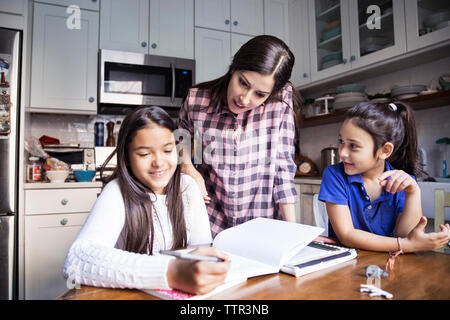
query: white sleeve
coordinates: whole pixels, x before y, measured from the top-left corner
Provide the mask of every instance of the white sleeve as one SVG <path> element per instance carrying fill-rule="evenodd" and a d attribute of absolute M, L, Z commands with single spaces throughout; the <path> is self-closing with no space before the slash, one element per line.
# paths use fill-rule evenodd
<path fill-rule="evenodd" d="M 212 237 L 209 219 L 206 207 L 200 189 L 194 179 L 188 175 L 184 174 L 182 176 L 182 184 L 183 200 L 186 223 L 188 231 L 188 245 L 208 244 L 212 243 Z"/>
<path fill-rule="evenodd" d="M 114 180 L 106 186 L 97 200 L 80 232 L 69 250 L 63 268 L 63 274 L 70 281 L 86 285 L 117 288 L 136 288 L 140 289 L 169 288 L 166 277 L 168 264 L 173 257 L 165 256 L 152 256 L 144 254 L 138 254 L 115 248 L 116 243 L 122 230 L 125 220 L 125 212 L 123 199 L 118 183 Z"/>

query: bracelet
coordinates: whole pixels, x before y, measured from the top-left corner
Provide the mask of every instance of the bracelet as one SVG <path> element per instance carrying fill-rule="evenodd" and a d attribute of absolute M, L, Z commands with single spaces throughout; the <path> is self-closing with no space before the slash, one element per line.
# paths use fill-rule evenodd
<path fill-rule="evenodd" d="M 389 258 L 387 259 L 385 268 L 386 272 L 392 272 L 394 268 L 394 266 L 395 258 L 399 255 L 404 253 L 401 247 L 400 241 L 400 237 L 397 237 L 398 251 L 394 251 L 389 253 Z"/>

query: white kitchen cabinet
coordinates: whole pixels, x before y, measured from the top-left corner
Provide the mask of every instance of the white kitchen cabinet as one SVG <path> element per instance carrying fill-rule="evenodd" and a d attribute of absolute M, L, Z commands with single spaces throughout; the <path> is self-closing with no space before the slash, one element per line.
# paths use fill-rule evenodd
<path fill-rule="evenodd" d="M 105 49 L 136 52 L 143 53 L 148 53 L 149 23 L 148 12 L 149 14 L 149 0 L 102 0 L 100 15 L 100 48 Z"/>
<path fill-rule="evenodd" d="M 151 54 L 166 56 L 172 56 L 181 58 L 194 59 L 194 9 L 193 0 L 150 0 L 150 45 L 149 50 Z"/>
<path fill-rule="evenodd" d="M 231 33 L 231 51 L 230 64 L 232 59 L 232 58 L 235 54 L 241 47 L 244 44 L 254 37 L 240 34 Z"/>
<path fill-rule="evenodd" d="M 25 258 L 24 256 L 25 299 L 54 299 L 69 289 L 62 275 L 62 267 L 70 247 L 85 221 L 101 190 L 100 183 L 85 183 L 43 184 L 25 184 L 25 212 L 24 221 L 25 225 L 24 246 Z M 76 187 L 80 185 L 85 187 Z"/>
<path fill-rule="evenodd" d="M 320 185 L 301 184 L 300 189 L 300 204 L 301 208 L 300 215 L 300 223 L 315 226 L 316 224 L 314 216 L 313 206 L 313 202 L 314 194 L 318 194 L 320 190 Z"/>
<path fill-rule="evenodd" d="M 65 7 L 34 3 L 31 75 L 30 111 L 61 113 L 97 114 L 97 80 L 98 52 L 98 12 L 81 10 L 80 19 L 80 28 L 69 28 L 66 23 L 69 17 Z"/>
<path fill-rule="evenodd" d="M 264 33 L 267 35 L 271 35 L 283 40 L 289 47 L 290 43 L 290 29 L 289 22 L 291 21 L 289 17 L 289 0 L 264 0 Z M 298 16 L 294 18 L 298 19 Z"/>
<path fill-rule="evenodd" d="M 72 213 L 70 214 L 61 214 L 30 216 L 25 216 L 25 299 L 30 300 L 34 300 L 55 299 L 69 289 L 62 274 L 62 267 L 69 249 L 75 238 L 79 232 L 89 213 Z"/>
<path fill-rule="evenodd" d="M 227 32 L 218 31 L 201 28 L 195 28 L 195 49 L 196 71 L 196 83 L 198 83 L 215 79 L 223 75 L 227 72 L 231 59 L 231 34 Z"/>
<path fill-rule="evenodd" d="M 289 0 L 289 14 L 288 16 L 290 28 L 290 48 L 295 57 L 295 62 L 290 80 L 296 87 L 311 82 L 310 56 L 309 47 L 309 37 L 308 2 L 305 0 Z"/>
<path fill-rule="evenodd" d="M 450 39 L 450 19 L 444 17 L 444 12 L 450 12 L 450 2 L 447 0 L 407 0 L 405 3 L 406 29 L 407 37 L 407 45 L 408 51 L 411 51 L 439 43 Z"/>
<path fill-rule="evenodd" d="M 1 0 L 0 3 L 0 12 L 18 15 L 23 15 L 26 9 L 26 7 L 27 1 L 23 0 Z"/>
<path fill-rule="evenodd" d="M 35 2 L 40 2 L 49 4 L 58 5 L 66 7 L 73 5 L 77 6 L 81 9 L 93 10 L 94 11 L 99 11 L 100 0 L 38 0 Z"/>
<path fill-rule="evenodd" d="M 259 35 L 264 33 L 264 8 L 263 0 L 195 0 L 195 26 L 250 35 Z"/>
<path fill-rule="evenodd" d="M 105 49 L 136 52 L 150 54 L 183 58 L 194 59 L 194 49 L 194 11 L 193 0 L 133 0 L 129 1 L 117 0 L 103 0 L 101 5 L 100 22 L 100 48 Z"/>
<path fill-rule="evenodd" d="M 310 46 L 311 72 L 311 80 L 316 81 L 357 68 L 385 60 L 399 55 L 406 52 L 404 5 L 404 0 L 366 0 L 362 1 L 352 0 L 309 0 Z"/>

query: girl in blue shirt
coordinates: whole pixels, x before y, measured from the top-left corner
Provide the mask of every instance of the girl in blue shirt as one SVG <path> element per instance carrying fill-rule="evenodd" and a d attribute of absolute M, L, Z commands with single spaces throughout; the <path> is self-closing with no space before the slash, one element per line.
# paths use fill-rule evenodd
<path fill-rule="evenodd" d="M 441 232 L 424 233 L 427 220 L 422 214 L 420 189 L 414 177 L 422 173 L 418 163 L 417 138 L 415 123 L 412 111 L 407 105 L 400 102 L 385 104 L 375 104 L 366 102 L 355 106 L 348 111 L 339 134 L 339 153 L 341 162 L 325 169 L 318 199 L 325 202 L 330 223 L 328 236 L 336 238 L 345 246 L 377 251 L 408 252 L 438 249 L 450 240 L 450 228 L 448 224 L 440 226 Z"/>

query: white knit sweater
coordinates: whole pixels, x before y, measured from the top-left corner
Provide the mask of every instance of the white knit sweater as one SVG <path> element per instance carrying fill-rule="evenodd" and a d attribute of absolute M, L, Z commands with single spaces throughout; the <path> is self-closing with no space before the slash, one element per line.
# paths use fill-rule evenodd
<path fill-rule="evenodd" d="M 117 179 L 107 184 L 94 205 L 85 223 L 70 249 L 66 258 L 63 268 L 63 274 L 68 281 L 80 284 L 103 287 L 148 289 L 161 288 L 169 288 L 166 275 L 168 263 L 173 257 L 156 254 L 162 249 L 170 249 L 172 245 L 172 230 L 167 211 L 165 195 L 157 195 L 154 203 L 157 219 L 154 228 L 154 242 L 153 249 L 154 255 L 138 254 L 122 250 L 118 242 L 125 220 L 125 214 L 124 203 Z M 203 198 L 199 188 L 194 180 L 189 175 L 182 175 L 181 184 L 187 232 L 187 239 L 188 245 L 212 243 L 209 221 Z"/>

